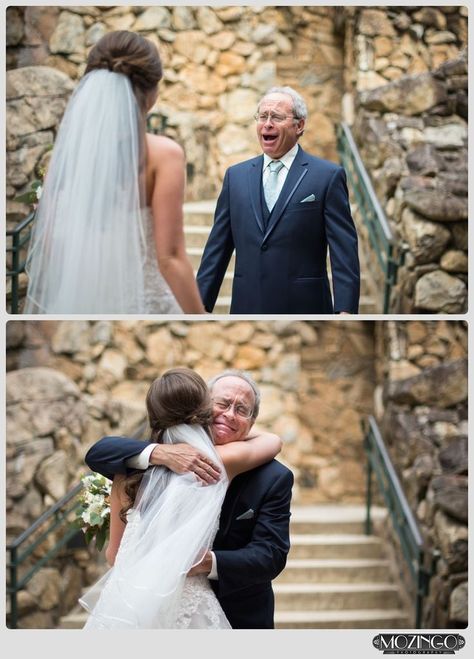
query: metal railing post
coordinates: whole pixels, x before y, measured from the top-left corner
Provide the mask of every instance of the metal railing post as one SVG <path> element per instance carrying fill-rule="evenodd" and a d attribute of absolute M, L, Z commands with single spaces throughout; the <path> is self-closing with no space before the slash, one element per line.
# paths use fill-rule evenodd
<path fill-rule="evenodd" d="M 17 548 L 13 547 L 10 551 L 10 628 L 15 629 L 17 628 L 18 617 L 17 596 L 17 567 L 18 569 L 17 560 Z"/>
<path fill-rule="evenodd" d="M 369 455 L 369 450 L 367 446 L 368 459 L 367 457 L 367 466 L 366 489 L 366 508 L 365 531 L 365 535 L 370 535 L 372 530 L 371 519 L 372 492 L 372 467 Z"/>

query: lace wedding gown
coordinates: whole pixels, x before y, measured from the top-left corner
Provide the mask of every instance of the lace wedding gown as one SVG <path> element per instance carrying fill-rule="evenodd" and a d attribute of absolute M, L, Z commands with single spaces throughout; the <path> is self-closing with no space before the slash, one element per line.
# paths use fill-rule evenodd
<path fill-rule="evenodd" d="M 144 300 L 144 313 L 153 314 L 182 314 L 183 312 L 158 267 L 154 238 L 153 227 L 153 219 L 150 207 L 142 211 L 143 215 L 144 229 L 147 248 L 144 270 L 144 281 L 145 285 Z"/>

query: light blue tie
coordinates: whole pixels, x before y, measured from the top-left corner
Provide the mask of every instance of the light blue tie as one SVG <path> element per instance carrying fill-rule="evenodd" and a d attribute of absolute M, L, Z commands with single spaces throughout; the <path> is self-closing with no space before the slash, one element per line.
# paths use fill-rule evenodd
<path fill-rule="evenodd" d="M 278 174 L 285 164 L 278 160 L 276 161 L 271 161 L 268 166 L 269 172 L 264 187 L 264 194 L 266 203 L 270 212 L 272 210 L 278 197 Z"/>

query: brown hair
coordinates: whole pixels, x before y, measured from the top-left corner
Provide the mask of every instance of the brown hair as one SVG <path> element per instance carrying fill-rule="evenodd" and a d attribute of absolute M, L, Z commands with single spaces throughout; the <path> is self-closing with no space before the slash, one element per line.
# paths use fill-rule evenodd
<path fill-rule="evenodd" d="M 106 69 L 110 71 L 126 75 L 130 80 L 139 106 L 144 117 L 147 109 L 147 93 L 155 89 L 161 79 L 163 74 L 160 56 L 156 47 L 152 42 L 133 32 L 121 30 L 107 33 L 94 45 L 89 54 L 85 74 L 97 69 Z"/>
<path fill-rule="evenodd" d="M 180 424 L 196 424 L 205 428 L 208 432 L 212 421 L 212 406 L 209 390 L 204 380 L 196 372 L 184 367 L 170 369 L 152 383 L 146 397 L 146 404 L 151 432 L 150 441 L 161 443 L 163 432 L 169 427 Z M 124 490 L 129 502 L 120 512 L 121 520 L 126 521 L 126 513 L 133 505 L 143 473 L 139 472 L 132 475 L 124 481 Z"/>

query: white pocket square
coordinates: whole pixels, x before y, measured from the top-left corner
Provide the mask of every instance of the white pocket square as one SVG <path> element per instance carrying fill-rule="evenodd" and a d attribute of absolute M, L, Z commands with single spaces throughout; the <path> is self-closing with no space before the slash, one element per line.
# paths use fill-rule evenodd
<path fill-rule="evenodd" d="M 308 196 L 307 197 L 300 201 L 300 203 L 311 202 L 316 200 L 316 198 L 314 194 L 312 194 Z"/>
<path fill-rule="evenodd" d="M 236 521 L 241 520 L 252 519 L 254 516 L 254 510 L 252 509 L 250 509 L 245 512 L 237 517 L 236 520 Z"/>

